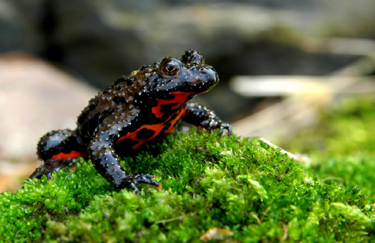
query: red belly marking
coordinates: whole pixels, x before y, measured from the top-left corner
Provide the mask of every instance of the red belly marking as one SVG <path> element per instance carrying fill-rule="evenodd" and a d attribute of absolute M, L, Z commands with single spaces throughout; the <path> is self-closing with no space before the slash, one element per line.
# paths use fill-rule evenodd
<path fill-rule="evenodd" d="M 175 129 L 175 125 L 181 117 L 185 112 L 187 108 L 186 106 L 185 108 L 180 111 L 178 111 L 178 115 L 172 120 L 167 119 L 166 122 L 170 127 L 165 131 L 163 131 L 163 135 L 159 133 L 164 129 L 166 125 L 164 123 L 154 124 L 148 125 L 148 124 L 140 126 L 136 131 L 129 133 L 124 136 L 123 136 L 115 143 L 118 144 L 123 140 L 130 139 L 139 142 L 137 143 L 131 147 L 132 151 L 137 149 L 142 145 L 148 142 L 153 140 L 159 135 L 158 139 L 162 139 L 164 137 L 168 134 L 173 132 Z M 137 133 L 143 129 L 146 129 L 154 131 L 154 132 L 153 136 L 152 136 L 147 139 L 141 139 L 137 138 Z M 162 135 L 161 137 L 159 136 Z"/>
<path fill-rule="evenodd" d="M 172 92 L 170 93 L 176 97 L 172 100 L 156 99 L 157 103 L 157 106 L 153 107 L 152 108 L 152 112 L 157 118 L 161 118 L 164 114 L 165 113 L 161 112 L 162 106 L 163 105 L 176 103 L 176 105 L 172 107 L 172 109 L 176 109 L 176 108 L 180 107 L 186 103 L 187 96 L 188 97 L 192 95 L 194 95 L 197 93 L 189 92 L 185 92 L 175 91 L 177 92 Z"/>
<path fill-rule="evenodd" d="M 51 159 L 52 160 L 58 160 L 56 159 L 64 160 L 76 158 L 81 157 L 86 159 L 87 157 L 87 156 L 80 152 L 76 151 L 72 151 L 69 153 L 65 153 L 61 152 L 57 154 L 52 156 Z"/>

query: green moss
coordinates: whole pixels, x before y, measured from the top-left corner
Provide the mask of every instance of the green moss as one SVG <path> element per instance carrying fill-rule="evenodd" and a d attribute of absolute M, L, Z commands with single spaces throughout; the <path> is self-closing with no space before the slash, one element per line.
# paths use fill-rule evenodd
<path fill-rule="evenodd" d="M 81 159 L 77 160 L 77 170 L 64 169 L 55 174 L 53 181 L 48 181 L 45 177 L 41 180 L 26 181 L 23 188 L 16 193 L 0 193 L 0 238 L 6 242 L 23 241 L 67 242 L 201 242 L 198 238 L 208 230 L 215 227 L 230 230 L 235 234 L 230 239 L 242 242 L 276 241 L 319 241 L 323 242 L 373 240 L 374 223 L 372 218 L 375 210 L 364 192 L 355 187 L 347 187 L 332 183 L 326 183 L 305 172 L 301 166 L 277 150 L 258 140 L 242 139 L 236 136 L 219 136 L 217 131 L 210 133 L 193 129 L 187 133 L 174 133 L 158 145 L 150 146 L 137 156 L 136 165 L 130 157 L 122 160 L 123 166 L 133 173 L 141 172 L 154 174 L 163 187 L 160 191 L 148 185 L 141 185 L 140 197 L 128 190 L 115 191 L 95 170 L 91 164 Z M 161 151 L 156 157 L 154 151 Z"/>

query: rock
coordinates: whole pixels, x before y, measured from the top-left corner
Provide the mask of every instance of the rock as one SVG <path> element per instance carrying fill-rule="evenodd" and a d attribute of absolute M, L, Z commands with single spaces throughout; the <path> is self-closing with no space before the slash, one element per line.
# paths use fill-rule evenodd
<path fill-rule="evenodd" d="M 14 191 L 21 186 L 19 181 L 28 177 L 42 161 L 36 162 L 37 158 L 36 153 L 36 145 L 41 136 L 47 132 L 54 129 L 75 128 L 76 118 L 84 107 L 88 104 L 88 100 L 94 96 L 97 92 L 94 88 L 77 80 L 73 77 L 48 63 L 34 57 L 22 54 L 11 54 L 0 56 L 0 148 L 0 192 L 6 190 L 10 190 Z"/>
<path fill-rule="evenodd" d="M 61 70 L 39 59 L 25 55 L 20 54 L 16 55 L 8 55 L 0 57 L 0 135 L 0 160 L 8 160 L 16 158 L 20 159 L 31 158 L 36 159 L 36 145 L 40 137 L 50 130 L 56 129 L 75 128 L 76 119 L 82 109 L 88 104 L 88 100 L 97 93 L 95 89 L 88 85 L 84 84 Z"/>

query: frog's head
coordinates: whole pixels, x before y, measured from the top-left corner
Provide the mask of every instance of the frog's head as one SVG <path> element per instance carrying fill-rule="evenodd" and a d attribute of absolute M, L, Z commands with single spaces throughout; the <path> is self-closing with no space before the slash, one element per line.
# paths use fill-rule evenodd
<path fill-rule="evenodd" d="M 157 62 L 152 65 L 143 66 L 138 70 L 132 72 L 128 79 L 131 83 L 132 87 L 136 90 L 134 98 L 134 103 L 141 106 L 154 106 L 156 100 L 168 100 L 163 103 L 174 103 L 176 108 L 181 106 L 195 96 L 195 95 L 209 91 L 212 88 L 218 83 L 219 78 L 217 73 L 212 66 L 206 65 L 202 54 L 194 50 L 190 49 L 185 52 L 181 59 L 169 57 L 164 58 L 161 62 Z"/>
<path fill-rule="evenodd" d="M 187 92 L 193 94 L 200 94 L 208 91 L 218 83 L 219 79 L 217 72 L 215 71 L 213 67 L 205 64 L 204 56 L 200 52 L 190 49 L 185 52 L 181 59 L 168 57 L 163 59 L 160 63 L 158 69 L 159 78 L 155 88 L 160 91 L 174 92 L 178 91 L 181 92 Z"/>

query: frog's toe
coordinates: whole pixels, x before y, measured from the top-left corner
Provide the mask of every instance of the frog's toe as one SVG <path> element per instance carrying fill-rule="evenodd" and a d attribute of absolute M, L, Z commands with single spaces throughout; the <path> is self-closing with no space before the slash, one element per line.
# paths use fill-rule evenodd
<path fill-rule="evenodd" d="M 137 194 L 139 194 L 139 189 L 138 191 L 137 185 L 142 183 L 147 184 L 149 184 L 155 186 L 160 190 L 162 187 L 158 182 L 151 180 L 156 177 L 152 176 L 154 175 L 144 174 L 136 174 L 134 175 L 128 175 L 128 178 L 125 178 L 124 182 L 125 181 L 127 182 L 125 186 L 126 187 L 132 188 L 135 192 Z"/>
<path fill-rule="evenodd" d="M 217 127 L 219 123 L 217 120 L 211 120 L 208 125 L 208 128 L 206 129 L 211 130 Z"/>
<path fill-rule="evenodd" d="M 232 127 L 231 125 L 227 123 L 224 123 L 220 125 L 220 134 L 222 134 L 224 130 L 225 130 L 229 131 L 227 133 L 227 135 L 231 135 L 232 133 Z"/>
<path fill-rule="evenodd" d="M 69 167 L 74 171 L 77 169 L 71 159 L 66 160 L 62 160 L 58 159 L 54 160 L 48 159 L 50 160 L 47 160 L 31 174 L 29 178 L 33 179 L 35 178 L 39 179 L 44 175 L 46 175 L 49 180 L 52 180 L 52 173 L 54 172 L 58 172 L 61 168 L 68 167 Z"/>
<path fill-rule="evenodd" d="M 55 170 L 51 170 L 43 164 L 39 167 L 31 174 L 29 178 L 31 179 L 35 179 L 36 178 L 38 179 L 42 178 L 43 175 L 46 175 L 47 179 L 52 180 L 52 172 Z"/>
<path fill-rule="evenodd" d="M 133 189 L 136 195 L 139 195 L 139 190 L 135 184 L 134 183 L 130 183 L 130 188 Z"/>
<path fill-rule="evenodd" d="M 45 165 L 43 165 L 39 167 L 29 176 L 30 179 L 41 178 L 41 176 L 44 174 L 42 173 L 43 167 Z"/>
<path fill-rule="evenodd" d="M 219 123 L 220 122 L 214 119 L 208 119 L 210 120 L 205 120 L 202 122 L 201 122 L 200 126 L 204 128 L 209 131 L 211 131 L 211 130 L 216 128 L 217 126 L 218 128 Z"/>
<path fill-rule="evenodd" d="M 144 183 L 149 184 L 155 186 L 160 190 L 163 187 L 157 182 L 150 179 L 154 179 L 156 177 L 152 175 L 145 175 L 143 179 L 139 180 L 138 183 Z"/>

